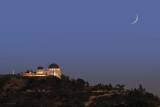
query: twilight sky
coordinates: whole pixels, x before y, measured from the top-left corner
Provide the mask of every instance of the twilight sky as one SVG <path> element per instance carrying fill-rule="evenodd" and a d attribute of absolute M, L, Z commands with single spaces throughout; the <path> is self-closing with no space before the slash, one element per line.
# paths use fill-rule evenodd
<path fill-rule="evenodd" d="M 1 0 L 0 3 L 0 73 L 11 73 L 13 69 L 17 72 L 20 72 L 29 69 L 35 70 L 39 65 L 43 66 L 47 69 L 50 63 L 56 63 L 60 66 L 63 73 L 73 78 L 82 78 L 88 81 L 92 84 L 100 83 L 124 84 L 128 87 L 135 87 L 141 84 L 149 91 L 160 94 L 159 78 L 160 74 L 160 12 L 159 14 L 160 6 L 160 0 L 84 0 L 59 0 L 55 1 L 51 0 L 28 0 L 24 1 L 20 0 Z M 133 25 L 131 24 L 136 18 L 137 13 L 139 16 L 139 21 Z"/>

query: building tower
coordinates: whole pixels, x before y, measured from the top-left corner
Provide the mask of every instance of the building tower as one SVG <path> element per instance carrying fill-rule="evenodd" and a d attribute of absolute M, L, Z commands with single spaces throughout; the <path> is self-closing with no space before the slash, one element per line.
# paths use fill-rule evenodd
<path fill-rule="evenodd" d="M 13 69 L 12 73 L 14 76 L 15 72 L 14 69 Z"/>
<path fill-rule="evenodd" d="M 54 64 L 50 64 L 48 68 L 48 72 L 47 75 L 51 75 L 55 76 L 59 78 L 61 78 L 61 72 L 60 68 L 57 64 L 53 63 Z"/>

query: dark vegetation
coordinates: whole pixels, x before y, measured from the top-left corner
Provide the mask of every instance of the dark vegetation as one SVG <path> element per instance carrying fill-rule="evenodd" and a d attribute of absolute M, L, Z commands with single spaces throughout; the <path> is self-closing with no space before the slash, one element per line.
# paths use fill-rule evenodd
<path fill-rule="evenodd" d="M 91 107 L 158 107 L 159 103 L 159 98 L 151 93 L 147 92 L 146 91 L 140 84 L 138 88 L 137 88 L 130 90 L 126 90 L 124 85 L 117 84 L 116 86 L 112 86 L 111 84 L 106 85 L 102 84 L 98 84 L 94 86 L 90 86 L 88 82 L 87 82 L 82 79 L 71 79 L 67 76 L 62 75 L 62 79 L 60 79 L 56 77 L 51 76 L 47 77 L 25 77 L 18 75 L 0 75 L 0 107 L 84 107 L 85 105 Z M 90 98 L 95 97 L 92 99 Z"/>

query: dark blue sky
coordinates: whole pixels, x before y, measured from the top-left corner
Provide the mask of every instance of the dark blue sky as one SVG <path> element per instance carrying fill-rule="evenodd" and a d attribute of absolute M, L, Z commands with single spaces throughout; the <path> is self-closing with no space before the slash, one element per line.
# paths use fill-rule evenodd
<path fill-rule="evenodd" d="M 160 93 L 159 79 L 160 71 L 160 12 L 159 14 L 160 6 L 160 0 L 136 0 L 132 1 L 126 0 L 82 0 L 78 1 L 72 0 L 59 0 L 55 1 L 51 0 L 29 0 L 25 1 L 19 0 L 1 0 L 0 3 L 0 73 L 11 73 L 13 69 L 17 72 L 20 72 L 29 69 L 35 70 L 40 65 L 46 68 L 52 63 L 56 63 L 60 66 L 63 73 L 71 77 L 76 78 L 80 77 L 88 81 L 93 84 L 98 83 L 126 84 L 129 87 L 136 87 L 140 83 L 144 85 L 148 90 L 158 94 Z M 130 24 L 136 19 L 136 14 L 138 14 L 139 18 L 138 22 L 134 25 Z"/>

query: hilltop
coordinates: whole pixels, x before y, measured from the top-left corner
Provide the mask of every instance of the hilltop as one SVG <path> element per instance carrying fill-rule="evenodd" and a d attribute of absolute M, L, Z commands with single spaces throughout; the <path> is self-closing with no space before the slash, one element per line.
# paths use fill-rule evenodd
<path fill-rule="evenodd" d="M 112 84 L 98 84 L 94 86 L 90 86 L 89 83 L 84 80 L 79 78 L 77 79 L 72 79 L 67 76 L 63 75 L 62 74 L 61 79 L 57 77 L 53 76 L 43 77 L 25 77 L 18 75 L 0 75 L 0 107 L 54 107 L 158 107 L 159 103 L 159 99 L 158 96 L 154 95 L 153 94 L 148 92 L 144 89 L 142 85 L 139 85 L 138 88 L 135 88 L 131 90 L 125 89 L 124 85 L 117 84 L 116 86 L 112 86 Z"/>

